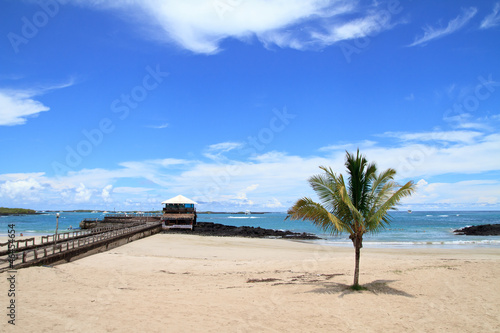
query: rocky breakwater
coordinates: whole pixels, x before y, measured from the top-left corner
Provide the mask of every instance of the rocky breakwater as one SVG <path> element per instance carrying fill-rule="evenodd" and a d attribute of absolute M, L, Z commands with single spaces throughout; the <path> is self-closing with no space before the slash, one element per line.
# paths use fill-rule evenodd
<path fill-rule="evenodd" d="M 321 239 L 314 234 L 302 233 L 295 233 L 287 230 L 287 231 L 268 229 L 258 227 L 240 226 L 242 227 L 230 226 L 216 223 L 206 222 L 198 222 L 193 230 L 179 229 L 172 229 L 164 233 L 179 233 L 192 234 L 206 236 L 231 236 L 259 238 L 277 238 L 310 240 L 313 239 Z"/>
<path fill-rule="evenodd" d="M 466 227 L 460 229 L 454 230 L 455 233 L 459 235 L 483 236 L 500 236 L 500 224 L 488 224 L 486 225 L 482 225 Z"/>

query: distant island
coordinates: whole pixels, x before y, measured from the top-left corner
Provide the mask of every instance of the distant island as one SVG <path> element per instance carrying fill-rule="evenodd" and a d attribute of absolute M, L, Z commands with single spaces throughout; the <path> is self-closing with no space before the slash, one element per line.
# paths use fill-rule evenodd
<path fill-rule="evenodd" d="M 15 215 L 28 215 L 37 214 L 36 210 L 17 208 L 12 208 L 0 207 L 0 216 Z"/>

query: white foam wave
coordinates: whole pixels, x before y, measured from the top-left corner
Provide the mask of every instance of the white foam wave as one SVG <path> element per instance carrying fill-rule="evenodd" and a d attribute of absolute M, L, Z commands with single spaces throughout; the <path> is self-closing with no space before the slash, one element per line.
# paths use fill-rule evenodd
<path fill-rule="evenodd" d="M 445 241 L 397 241 L 389 242 L 377 241 L 363 241 L 364 245 L 368 246 L 383 247 L 409 247 L 409 248 L 417 246 L 500 246 L 500 242 L 499 238 L 494 240 L 467 240 Z M 331 246 L 352 246 L 352 243 L 349 241 L 342 241 L 324 240 L 319 241 L 312 241 L 314 242 L 318 242 L 324 245 Z"/>

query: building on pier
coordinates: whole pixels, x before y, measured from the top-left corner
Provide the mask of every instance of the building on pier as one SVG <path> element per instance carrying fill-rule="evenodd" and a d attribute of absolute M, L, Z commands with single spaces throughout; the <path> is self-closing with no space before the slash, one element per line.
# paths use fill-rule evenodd
<path fill-rule="evenodd" d="M 175 197 L 162 202 L 163 208 L 163 214 L 161 218 L 163 222 L 163 228 L 166 229 L 180 228 L 187 229 L 193 229 L 196 224 L 197 215 L 195 205 L 198 203 L 181 195 Z"/>

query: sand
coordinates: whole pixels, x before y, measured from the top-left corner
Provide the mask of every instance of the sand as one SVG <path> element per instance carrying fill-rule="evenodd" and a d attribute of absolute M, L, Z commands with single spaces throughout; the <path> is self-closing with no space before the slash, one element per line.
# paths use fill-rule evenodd
<path fill-rule="evenodd" d="M 362 249 L 360 283 L 369 289 L 358 293 L 347 288 L 353 280 L 354 252 L 352 247 L 327 247 L 304 242 L 275 239 L 257 239 L 159 234 L 86 258 L 53 267 L 33 267 L 19 270 L 16 275 L 16 326 L 8 325 L 6 315 L 2 314 L 0 327 L 6 331 L 33 332 L 276 332 L 444 332 L 500 332 L 500 252 L 498 248 L 441 249 L 437 248 L 411 249 Z M 0 276 L 0 289 L 3 310 L 7 307 L 8 274 L 3 272 Z"/>

